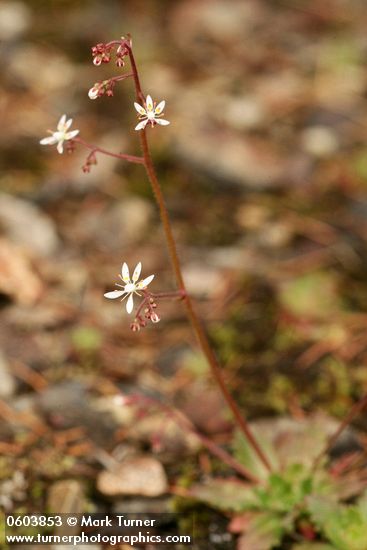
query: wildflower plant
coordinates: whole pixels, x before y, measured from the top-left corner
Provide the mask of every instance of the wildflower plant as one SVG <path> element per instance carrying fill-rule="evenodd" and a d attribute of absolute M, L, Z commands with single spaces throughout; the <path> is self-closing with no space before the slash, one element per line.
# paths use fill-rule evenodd
<path fill-rule="evenodd" d="M 158 299 L 178 299 L 184 302 L 188 319 L 196 335 L 199 345 L 211 368 L 214 377 L 240 429 L 249 442 L 258 458 L 267 470 L 271 469 L 269 461 L 253 435 L 248 424 L 227 388 L 220 366 L 212 349 L 201 321 L 197 315 L 191 299 L 186 289 L 171 223 L 162 192 L 152 160 L 147 134 L 149 127 L 152 131 L 157 126 L 168 126 L 171 122 L 162 118 L 166 100 L 156 103 L 149 94 L 143 93 L 138 70 L 133 51 L 131 36 L 129 36 L 91 47 L 94 65 L 109 64 L 113 59 L 117 68 L 123 68 L 129 59 L 131 71 L 94 84 L 87 94 L 93 101 L 104 95 L 113 96 L 113 90 L 117 82 L 132 78 L 135 89 L 135 100 L 132 104 L 138 113 L 139 121 L 135 128 L 139 133 L 142 156 L 135 156 L 123 153 L 116 153 L 88 143 L 76 134 L 71 136 L 67 132 L 70 125 L 70 120 L 66 122 L 66 115 L 60 119 L 57 131 L 51 137 L 41 141 L 42 146 L 58 142 L 58 149 L 62 154 L 64 141 L 68 141 L 70 152 L 77 145 L 82 145 L 90 151 L 82 168 L 84 172 L 89 172 L 92 166 L 96 164 L 98 154 L 103 154 L 144 166 L 149 181 L 158 206 L 177 287 L 177 291 L 171 292 L 149 293 L 146 288 L 152 280 L 152 275 L 139 283 L 140 267 L 139 262 L 130 280 L 127 264 L 123 264 L 121 279 L 124 284 L 120 286 L 121 290 L 110 291 L 104 295 L 108 298 L 127 298 L 126 310 L 131 315 L 134 307 L 134 295 L 141 299 L 130 327 L 135 332 L 146 326 L 148 320 L 156 324 L 160 319 L 156 311 Z"/>
<path fill-rule="evenodd" d="M 237 548 L 264 550 L 275 547 L 295 528 L 302 533 L 302 522 L 306 517 L 305 532 L 309 529 L 308 540 L 312 541 L 320 531 L 333 546 L 325 546 L 325 550 L 333 548 L 339 550 L 367 550 L 367 542 L 363 533 L 367 532 L 366 497 L 362 498 L 354 508 L 341 508 L 343 499 L 329 489 L 333 478 L 325 469 L 325 457 L 336 439 L 351 421 L 367 404 L 367 396 L 356 404 L 331 438 L 326 437 L 319 451 L 306 466 L 297 457 L 283 468 L 269 442 L 253 431 L 227 388 L 221 367 L 207 337 L 204 327 L 195 310 L 193 302 L 186 289 L 171 223 L 151 156 L 147 132 L 156 131 L 156 126 L 167 126 L 171 123 L 164 118 L 165 100 L 157 102 L 143 92 L 130 36 L 106 43 L 100 43 L 92 48 L 93 64 L 97 66 L 114 62 L 117 67 L 126 71 L 121 74 L 93 84 L 88 93 L 90 100 L 96 100 L 102 96 L 113 97 L 115 87 L 119 82 L 129 79 L 133 80 L 135 91 L 135 101 L 130 102 L 138 114 L 138 122 L 135 128 L 140 139 L 141 156 L 110 151 L 85 141 L 79 134 L 79 130 L 71 130 L 72 120 L 63 115 L 59 120 L 56 131 L 50 131 L 51 136 L 41 140 L 41 145 L 56 145 L 59 153 L 63 154 L 65 142 L 68 151 L 73 151 L 77 145 L 85 147 L 88 151 L 82 170 L 87 173 L 98 161 L 98 156 L 102 154 L 140 165 L 144 168 L 158 207 L 177 288 L 174 292 L 152 292 L 149 287 L 155 278 L 153 274 L 141 279 L 142 263 L 138 262 L 131 276 L 127 262 L 123 263 L 117 289 L 106 292 L 104 296 L 108 299 L 126 301 L 126 312 L 134 317 L 129 327 L 136 332 L 145 327 L 149 321 L 155 323 L 161 321 L 157 311 L 159 301 L 166 299 L 182 301 L 188 318 L 203 354 L 208 362 L 214 379 L 234 417 L 237 429 L 237 446 L 231 455 L 204 436 L 200 436 L 201 442 L 214 454 L 229 465 L 239 476 L 247 480 L 246 484 L 234 484 L 229 480 L 214 489 L 200 486 L 192 490 L 188 496 L 194 497 L 227 511 L 232 510 L 242 515 L 239 521 L 241 527 L 236 531 L 242 534 L 243 545 Z M 353 517 L 355 521 L 350 531 L 338 532 L 338 518 Z M 319 510 L 325 500 L 328 512 L 322 514 Z M 129 61 L 130 71 L 124 69 Z M 357 543 L 353 539 L 355 532 Z"/>

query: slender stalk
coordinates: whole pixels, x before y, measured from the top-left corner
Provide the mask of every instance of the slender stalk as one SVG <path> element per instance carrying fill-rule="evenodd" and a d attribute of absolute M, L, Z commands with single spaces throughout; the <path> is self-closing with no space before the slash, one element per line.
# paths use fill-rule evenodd
<path fill-rule="evenodd" d="M 221 369 L 214 354 L 202 325 L 193 307 L 191 299 L 186 290 L 179 259 L 170 221 L 163 194 L 155 171 L 150 152 L 145 128 L 140 131 L 140 137 L 145 169 L 153 191 L 159 210 L 167 243 L 172 266 L 178 287 L 184 294 L 183 298 L 186 308 L 187 315 L 198 340 L 200 346 L 211 368 L 214 377 L 218 385 L 240 428 L 253 449 L 261 461 L 270 472 L 271 469 L 270 463 L 253 435 L 247 422 L 241 413 L 235 401 L 228 390 L 225 383 Z M 141 88 L 139 76 L 131 46 L 128 46 L 128 50 L 133 74 L 137 101 L 144 102 L 144 96 Z"/>
<path fill-rule="evenodd" d="M 181 290 L 178 291 L 166 292 L 153 293 L 149 293 L 152 298 L 165 299 L 165 298 L 169 299 L 173 299 L 182 300 L 185 296 L 185 292 Z"/>
<path fill-rule="evenodd" d="M 342 433 L 354 419 L 358 415 L 367 407 L 367 393 L 365 396 L 352 406 L 350 410 L 341 422 L 339 426 L 333 435 L 329 439 L 325 447 L 318 455 L 315 459 L 313 465 L 313 469 L 315 470 L 319 464 L 320 460 L 328 453 Z"/>
<path fill-rule="evenodd" d="M 209 438 L 197 431 L 197 430 L 189 419 L 181 411 L 163 403 L 153 398 L 144 396 L 137 396 L 137 403 L 142 402 L 142 404 L 149 405 L 160 408 L 168 417 L 173 419 L 180 426 L 194 435 L 199 439 L 203 446 L 207 448 L 214 456 L 216 456 L 242 476 L 256 484 L 261 481 L 249 470 L 241 464 L 226 451 L 220 447 Z"/>
<path fill-rule="evenodd" d="M 91 150 L 92 153 L 100 153 L 116 158 L 128 161 L 129 162 L 139 164 L 145 164 L 145 161 L 143 157 L 134 156 L 122 153 L 114 153 L 107 150 L 88 143 L 78 136 L 73 139 L 73 143 L 78 143 Z"/>

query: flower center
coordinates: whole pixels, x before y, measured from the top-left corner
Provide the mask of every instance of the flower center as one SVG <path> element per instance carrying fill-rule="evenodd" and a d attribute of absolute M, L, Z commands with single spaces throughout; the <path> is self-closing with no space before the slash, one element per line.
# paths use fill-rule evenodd
<path fill-rule="evenodd" d="M 125 285 L 124 290 L 125 292 L 130 293 L 134 292 L 136 289 L 136 285 L 133 283 L 129 283 Z"/>
<path fill-rule="evenodd" d="M 64 140 L 65 138 L 65 136 L 66 132 L 64 131 L 58 131 L 54 133 L 54 137 L 59 141 Z"/>

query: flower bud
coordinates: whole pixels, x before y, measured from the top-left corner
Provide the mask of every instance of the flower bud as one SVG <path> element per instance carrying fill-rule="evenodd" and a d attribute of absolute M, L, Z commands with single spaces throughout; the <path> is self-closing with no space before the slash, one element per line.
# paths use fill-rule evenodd
<path fill-rule="evenodd" d="M 98 98 L 100 94 L 100 87 L 96 84 L 89 90 L 88 95 L 90 99 L 94 100 Z"/>
<path fill-rule="evenodd" d="M 150 317 L 150 320 L 154 323 L 158 323 L 160 321 L 160 317 L 154 312 L 153 312 Z"/>
<path fill-rule="evenodd" d="M 131 323 L 130 328 L 132 331 L 136 332 L 140 331 L 140 327 L 141 328 L 139 323 L 135 321 L 136 322 Z"/>

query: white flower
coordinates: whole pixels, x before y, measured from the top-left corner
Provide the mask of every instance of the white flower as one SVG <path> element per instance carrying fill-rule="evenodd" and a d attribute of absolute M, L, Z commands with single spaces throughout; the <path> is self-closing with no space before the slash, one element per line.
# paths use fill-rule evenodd
<path fill-rule="evenodd" d="M 170 124 L 170 122 L 166 120 L 159 118 L 163 115 L 163 111 L 165 106 L 165 101 L 161 101 L 156 107 L 156 103 L 152 99 L 150 95 L 148 95 L 144 104 L 145 108 L 136 102 L 134 102 L 135 108 L 139 114 L 141 120 L 135 128 L 135 130 L 140 130 L 144 129 L 148 122 L 153 127 L 156 123 L 164 126 Z"/>
<path fill-rule="evenodd" d="M 132 281 L 130 278 L 129 269 L 125 261 L 122 266 L 122 270 L 119 276 L 123 280 L 124 285 L 116 284 L 116 286 L 120 287 L 124 290 L 115 290 L 104 294 L 105 298 L 114 299 L 119 298 L 123 296 L 122 300 L 128 297 L 126 305 L 126 309 L 129 314 L 132 312 L 134 306 L 133 301 L 133 295 L 136 294 L 140 296 L 138 290 L 143 290 L 150 284 L 154 277 L 154 275 L 150 275 L 150 276 L 138 282 L 141 273 L 142 265 L 140 261 L 136 266 L 132 276 Z"/>
<path fill-rule="evenodd" d="M 89 90 L 88 94 L 89 98 L 93 100 L 98 98 L 99 97 L 100 87 L 97 83 Z"/>
<path fill-rule="evenodd" d="M 60 119 L 57 126 L 57 130 L 55 131 L 48 130 L 48 132 L 52 134 L 51 137 L 47 137 L 41 140 L 40 143 L 42 145 L 53 145 L 57 143 L 57 149 L 60 154 L 64 153 L 63 152 L 63 147 L 64 141 L 70 140 L 74 138 L 79 132 L 79 130 L 76 130 L 68 132 L 69 129 L 72 123 L 72 119 L 67 120 L 65 113 Z"/>

